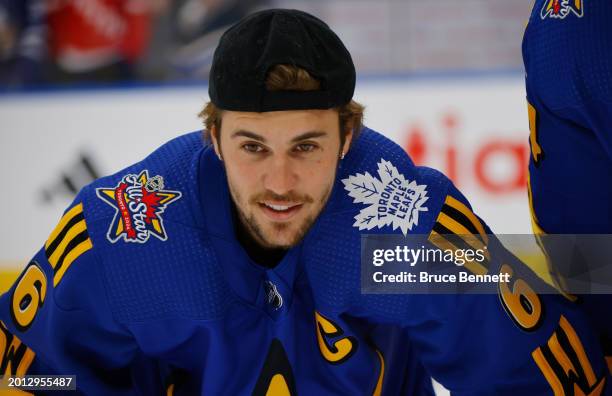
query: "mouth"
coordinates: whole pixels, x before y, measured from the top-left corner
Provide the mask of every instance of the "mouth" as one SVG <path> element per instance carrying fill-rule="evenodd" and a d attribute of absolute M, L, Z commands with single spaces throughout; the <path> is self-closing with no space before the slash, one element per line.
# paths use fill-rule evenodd
<path fill-rule="evenodd" d="M 270 220 L 275 221 L 287 221 L 294 217 L 301 209 L 304 205 L 301 203 L 289 203 L 285 202 L 281 203 L 277 202 L 258 202 L 259 205 L 263 212 Z"/>

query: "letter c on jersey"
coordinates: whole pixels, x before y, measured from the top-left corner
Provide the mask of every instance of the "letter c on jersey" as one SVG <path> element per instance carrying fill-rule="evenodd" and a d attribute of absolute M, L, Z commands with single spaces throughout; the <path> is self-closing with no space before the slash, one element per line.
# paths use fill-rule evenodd
<path fill-rule="evenodd" d="M 338 337 L 344 334 L 343 330 L 335 323 L 315 311 L 315 316 L 317 331 L 317 338 L 320 350 L 323 357 L 326 361 L 332 364 L 340 364 L 346 361 L 354 354 L 358 346 L 357 338 L 351 336 L 343 337 L 339 339 L 331 344 L 327 343 L 329 339 Z"/>

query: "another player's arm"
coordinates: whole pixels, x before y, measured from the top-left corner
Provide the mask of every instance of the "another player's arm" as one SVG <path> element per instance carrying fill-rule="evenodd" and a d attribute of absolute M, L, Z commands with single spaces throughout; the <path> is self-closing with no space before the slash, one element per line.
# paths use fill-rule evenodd
<path fill-rule="evenodd" d="M 608 376 L 600 346 L 583 314 L 576 305 L 556 293 L 521 262 L 504 248 L 481 219 L 476 216 L 463 196 L 453 186 L 431 233 L 450 234 L 448 239 L 464 237 L 465 230 L 472 230 L 487 243 L 490 259 L 486 267 L 466 266 L 468 270 L 478 273 L 510 273 L 510 283 L 499 283 L 497 293 L 489 295 L 462 294 L 417 296 L 419 308 L 426 317 L 434 318 L 410 329 L 424 363 L 435 378 L 457 395 L 501 395 L 521 393 L 532 395 L 595 395 L 606 394 Z M 535 291 L 548 290 L 546 295 Z"/>
<path fill-rule="evenodd" d="M 129 332 L 115 322 L 105 300 L 106 293 L 101 282 L 101 275 L 92 241 L 89 236 L 83 205 L 77 198 L 74 204 L 67 210 L 43 247 L 27 265 L 12 287 L 0 297 L 0 370 L 2 375 L 21 376 L 34 374 L 47 375 L 76 375 L 77 388 L 88 394 L 122 394 L 132 388 L 129 365 L 135 354 L 136 346 Z"/>

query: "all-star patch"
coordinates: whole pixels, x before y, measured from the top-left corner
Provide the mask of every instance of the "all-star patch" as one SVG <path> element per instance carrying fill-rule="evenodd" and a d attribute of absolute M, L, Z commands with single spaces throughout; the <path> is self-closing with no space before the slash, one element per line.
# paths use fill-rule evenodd
<path fill-rule="evenodd" d="M 163 241 L 167 240 L 167 235 L 164 226 L 162 215 L 167 206 L 181 197 L 181 192 L 164 189 L 164 180 L 162 176 L 149 177 L 148 170 L 144 170 L 139 174 L 128 174 L 124 176 L 117 186 L 109 188 L 96 188 L 97 196 L 117 210 L 106 237 L 113 244 L 122 238 L 125 242 L 146 243 L 151 235 Z"/>
<path fill-rule="evenodd" d="M 544 3 L 540 13 L 541 19 L 551 18 L 554 19 L 563 19 L 572 14 L 579 18 L 583 17 L 584 13 L 584 9 L 583 0 L 546 0 Z"/>
<path fill-rule="evenodd" d="M 380 179 L 373 176 L 367 172 L 363 174 L 358 173 L 342 180 L 345 188 L 354 203 L 362 203 L 370 206 L 361 210 L 355 218 L 353 226 L 363 230 L 370 230 L 376 227 L 380 229 L 385 226 L 392 226 L 394 231 L 399 227 L 404 235 L 416 225 L 418 225 L 419 213 L 428 210 L 423 204 L 430 198 L 427 196 L 426 185 L 419 185 L 414 181 L 407 180 L 391 162 L 381 159 L 378 165 L 378 174 Z"/>

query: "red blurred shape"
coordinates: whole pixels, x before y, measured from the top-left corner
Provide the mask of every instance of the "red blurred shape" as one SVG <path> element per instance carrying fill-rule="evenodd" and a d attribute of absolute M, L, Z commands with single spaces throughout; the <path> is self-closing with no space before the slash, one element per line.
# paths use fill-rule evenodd
<path fill-rule="evenodd" d="M 491 141 L 480 147 L 475 157 L 474 168 L 475 175 L 479 185 L 489 192 L 495 194 L 500 194 L 519 191 L 525 191 L 526 185 L 528 154 L 527 146 L 520 142 L 501 140 L 497 139 Z M 510 156 L 515 162 L 516 166 L 512 167 L 515 171 L 514 175 L 506 180 L 498 180 L 490 176 L 487 170 L 487 162 L 497 155 L 503 155 Z"/>
<path fill-rule="evenodd" d="M 406 152 L 408 153 L 415 165 L 423 165 L 427 149 L 427 146 L 422 129 L 418 124 L 413 124 L 410 128 L 408 133 L 404 147 Z"/>

